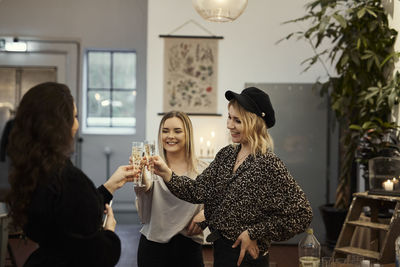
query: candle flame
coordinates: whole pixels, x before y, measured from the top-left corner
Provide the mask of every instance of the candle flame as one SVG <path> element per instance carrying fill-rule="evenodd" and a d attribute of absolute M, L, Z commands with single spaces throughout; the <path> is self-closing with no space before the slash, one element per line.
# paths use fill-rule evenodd
<path fill-rule="evenodd" d="M 384 190 L 389 191 L 393 191 L 393 188 L 394 184 L 392 180 L 391 179 L 387 179 L 386 181 L 382 183 L 382 186 Z"/>

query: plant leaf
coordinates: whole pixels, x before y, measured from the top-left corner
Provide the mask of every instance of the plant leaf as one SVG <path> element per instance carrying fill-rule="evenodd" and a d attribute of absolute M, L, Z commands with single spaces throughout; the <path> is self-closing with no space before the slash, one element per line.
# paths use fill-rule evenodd
<path fill-rule="evenodd" d="M 357 14 L 358 19 L 360 19 L 364 16 L 366 12 L 366 8 L 364 7 L 358 11 Z"/>
<path fill-rule="evenodd" d="M 383 67 L 386 63 L 388 61 L 391 59 L 396 59 L 400 54 L 399 52 L 394 52 L 390 54 L 381 62 L 380 67 Z"/>
<path fill-rule="evenodd" d="M 329 16 L 324 16 L 321 21 L 319 25 L 319 34 L 323 34 L 321 33 L 325 32 L 325 30 L 329 22 L 330 18 Z"/>
<path fill-rule="evenodd" d="M 353 124 L 349 126 L 350 129 L 359 131 L 362 130 L 362 127 L 358 126 L 360 125 L 355 125 Z"/>
<path fill-rule="evenodd" d="M 338 21 L 341 26 L 341 27 L 345 29 L 347 27 L 347 23 L 343 16 L 339 15 L 341 14 L 336 13 L 335 12 L 332 16 Z"/>
<path fill-rule="evenodd" d="M 364 123 L 363 124 L 361 127 L 363 129 L 367 129 L 372 125 L 374 124 L 370 121 L 368 121 Z"/>
<path fill-rule="evenodd" d="M 366 8 L 366 11 L 371 15 L 376 18 L 377 18 L 377 14 L 370 9 L 368 8 Z"/>
<path fill-rule="evenodd" d="M 374 91 L 368 94 L 364 97 L 364 100 L 367 100 L 371 98 L 379 93 L 379 91 Z"/>
<path fill-rule="evenodd" d="M 363 54 L 365 55 L 361 56 L 361 59 L 364 60 L 372 57 L 372 54 Z"/>

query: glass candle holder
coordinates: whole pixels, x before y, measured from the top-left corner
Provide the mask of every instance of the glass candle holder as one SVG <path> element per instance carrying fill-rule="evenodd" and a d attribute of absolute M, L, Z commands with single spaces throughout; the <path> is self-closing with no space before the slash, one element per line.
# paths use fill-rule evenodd
<path fill-rule="evenodd" d="M 400 157 L 377 157 L 369 160 L 369 180 L 370 192 L 378 194 L 387 195 L 400 195 Z"/>

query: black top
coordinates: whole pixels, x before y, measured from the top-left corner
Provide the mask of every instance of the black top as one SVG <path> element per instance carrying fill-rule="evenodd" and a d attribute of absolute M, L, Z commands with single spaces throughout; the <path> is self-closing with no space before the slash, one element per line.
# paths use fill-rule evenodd
<path fill-rule="evenodd" d="M 257 241 L 260 251 L 267 251 L 272 241 L 284 241 L 305 230 L 309 225 L 312 219 L 312 209 L 303 191 L 291 175 L 281 160 L 274 154 L 270 152 L 255 156 L 249 155 L 233 174 L 233 170 L 240 146 L 229 145 L 218 152 L 214 161 L 195 180 L 182 176 L 172 175 L 172 179 L 166 184 L 171 192 L 180 198 L 193 203 L 204 203 L 204 207 L 206 222 L 211 229 L 217 230 L 226 238 L 235 241 L 243 231 L 248 230 L 250 238 Z"/>
<path fill-rule="evenodd" d="M 118 262 L 121 251 L 121 246 L 119 238 L 114 232 L 102 229 L 102 218 L 105 204 L 111 200 L 112 196 L 104 186 L 96 188 L 91 180 L 80 170 L 74 167 L 69 160 L 63 170 L 51 177 L 50 182 L 42 182 L 37 188 L 33 195 L 28 214 L 28 222 L 25 228 L 26 235 L 39 244 L 39 248 L 33 252 L 24 266 L 40 266 L 44 267 L 51 266 L 102 266 L 106 267 L 113 266 Z"/>

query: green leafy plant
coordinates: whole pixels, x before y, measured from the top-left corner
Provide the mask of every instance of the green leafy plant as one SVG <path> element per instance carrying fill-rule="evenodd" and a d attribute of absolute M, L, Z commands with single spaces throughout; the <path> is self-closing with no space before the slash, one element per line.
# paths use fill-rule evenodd
<path fill-rule="evenodd" d="M 397 72 L 393 76 L 394 64 L 398 57 L 398 53 L 394 51 L 394 45 L 397 35 L 397 31 L 389 27 L 387 15 L 380 0 L 315 0 L 306 5 L 306 15 L 284 23 L 305 23 L 309 27 L 305 30 L 291 33 L 285 39 L 296 38 L 306 40 L 314 51 L 314 55 L 302 62 L 306 65 L 304 72 L 317 63 L 321 63 L 327 73 L 327 80 L 322 82 L 318 79 L 316 83 L 322 96 L 328 93 L 331 109 L 335 112 L 340 128 L 340 169 L 338 185 L 336 192 L 335 209 L 347 209 L 351 201 L 350 184 L 353 163 L 356 159 L 356 152 L 363 138 L 371 133 L 371 129 L 376 133 L 383 133 L 390 129 L 394 129 L 398 127 L 390 118 L 393 106 L 399 102 L 400 92 L 399 88 L 400 76 Z M 334 66 L 335 74 L 330 74 L 327 64 Z M 382 138 L 377 134 L 374 138 Z"/>

